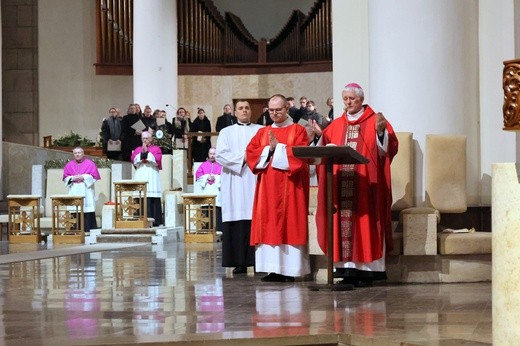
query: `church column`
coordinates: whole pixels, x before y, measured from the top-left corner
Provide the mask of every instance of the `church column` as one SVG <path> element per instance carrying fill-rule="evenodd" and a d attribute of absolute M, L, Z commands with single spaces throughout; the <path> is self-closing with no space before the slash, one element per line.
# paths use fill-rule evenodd
<path fill-rule="evenodd" d="M 479 137 L 478 2 L 472 1 L 430 0 L 423 1 L 399 0 L 389 2 L 353 0 L 349 1 L 333 0 L 333 53 L 334 59 L 333 74 L 336 114 L 340 113 L 343 106 L 340 96 L 342 87 L 349 82 L 357 82 L 365 88 L 365 102 L 386 115 L 396 131 L 411 132 L 418 145 L 415 158 L 416 200 L 419 204 L 424 201 L 423 168 L 423 155 L 426 134 L 463 134 L 468 136 L 468 157 L 472 158 L 468 163 L 468 201 L 473 204 L 479 204 L 480 146 Z"/>
<path fill-rule="evenodd" d="M 368 68 L 369 57 L 368 44 L 368 4 L 366 0 L 332 0 L 333 73 L 334 118 L 338 117 L 342 114 L 344 106 L 341 97 L 341 93 L 344 86 L 350 82 L 355 82 L 365 87 L 369 86 L 368 85 L 369 66 Z M 366 89 L 365 98 L 368 99 L 368 91 Z"/>
<path fill-rule="evenodd" d="M 2 141 L 0 141 L 0 200 L 4 199 L 3 172 L 3 136 L 3 130 L 2 123 L 0 120 L 0 133 L 2 133 Z M 3 109 L 3 101 L 2 97 L 3 93 L 2 91 L 2 87 L 0 84 L 0 109 L 4 110 Z M 3 80 L 2 74 L 2 70 L 0 67 L 0 80 Z M 2 27 L 0 24 L 0 37 L 2 37 Z M 0 51 L 2 51 L 2 40 L 0 40 Z M 2 58 L 0 55 L 0 66 L 2 66 Z M 0 8 L 0 21 L 1 23 L 2 14 Z M 4 112 L 0 113 L 4 115 Z"/>
<path fill-rule="evenodd" d="M 430 0 L 425 1 L 401 0 L 391 2 L 369 1 L 369 74 L 370 96 L 368 100 L 375 110 L 383 112 L 388 118 L 396 131 L 404 131 L 413 132 L 413 138 L 418 142 L 419 148 L 415 152 L 416 201 L 420 204 L 424 201 L 423 166 L 423 154 L 425 150 L 425 135 L 430 134 L 461 134 L 467 136 L 467 140 L 468 204 L 479 205 L 480 157 L 479 124 L 478 15 L 478 2 L 472 1 Z"/>
<path fill-rule="evenodd" d="M 494 88 L 480 93 L 488 97 L 482 97 L 482 128 L 491 130 L 482 134 L 483 146 L 483 162 L 486 157 L 488 162 L 494 162 L 492 167 L 492 207 L 492 323 L 493 345 L 516 345 L 520 337 L 520 328 L 518 324 L 520 317 L 520 277 L 517 273 L 520 266 L 520 186 L 519 182 L 520 134 L 501 130 L 503 123 L 502 105 L 504 93 L 498 85 L 502 86 L 502 78 L 503 60 L 520 59 L 520 37 L 514 34 L 520 26 L 520 0 L 504 1 L 480 0 L 480 23 L 486 29 L 486 35 L 481 38 L 481 88 L 494 85 Z M 502 101 L 493 104 L 493 98 Z M 499 151 L 491 149 L 500 147 Z M 514 154 L 516 149 L 516 165 Z"/>
<path fill-rule="evenodd" d="M 142 108 L 148 103 L 152 109 L 164 109 L 168 114 L 168 119 L 172 119 L 177 103 L 177 72 L 177 24 L 176 1 L 166 0 L 134 0 L 134 7 L 133 77 L 134 102 L 139 103 Z M 173 105 L 167 108 L 166 104 Z"/>
<path fill-rule="evenodd" d="M 520 39 L 515 33 L 515 21 L 520 22 L 518 0 L 514 2 L 507 0 L 498 1 L 494 0 L 479 0 L 479 7 L 479 68 L 480 90 L 480 125 L 482 185 L 481 192 L 483 205 L 491 205 L 491 164 L 497 162 L 514 162 L 516 153 L 516 162 L 520 157 L 520 153 L 518 149 L 520 144 L 518 133 L 502 130 L 504 125 L 502 108 L 504 101 L 504 94 L 502 86 L 503 61 L 520 58 L 520 54 L 515 54 L 515 38 Z M 496 150 L 496 143 L 500 143 L 500 150 Z"/>

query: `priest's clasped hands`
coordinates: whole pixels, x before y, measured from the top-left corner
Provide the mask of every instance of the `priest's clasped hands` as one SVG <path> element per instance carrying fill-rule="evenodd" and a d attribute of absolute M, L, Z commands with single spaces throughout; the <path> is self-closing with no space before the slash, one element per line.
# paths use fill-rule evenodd
<path fill-rule="evenodd" d="M 78 183 L 83 181 L 84 179 L 82 175 L 77 175 L 73 176 L 72 180 L 74 183 Z"/>
<path fill-rule="evenodd" d="M 269 131 L 268 133 L 269 137 L 269 141 L 270 151 L 274 151 L 276 147 L 277 144 L 279 143 L 275 135 L 272 131 Z"/>

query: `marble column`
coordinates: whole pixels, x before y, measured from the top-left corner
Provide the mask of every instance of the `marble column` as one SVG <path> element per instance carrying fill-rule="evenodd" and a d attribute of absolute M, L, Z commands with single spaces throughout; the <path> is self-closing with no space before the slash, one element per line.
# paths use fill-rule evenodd
<path fill-rule="evenodd" d="M 478 37 L 478 2 L 472 1 L 429 0 L 425 1 L 401 0 L 388 2 L 369 1 L 368 11 L 369 35 L 369 79 L 370 97 L 367 101 L 375 110 L 383 112 L 396 130 L 413 132 L 413 136 L 419 146 L 415 156 L 416 168 L 416 199 L 420 204 L 424 199 L 423 190 L 422 154 L 425 150 L 425 138 L 427 134 L 457 134 L 466 135 L 468 139 L 468 157 L 479 157 L 479 150 Z M 480 168 L 478 160 L 472 160 L 468 166 L 468 191 L 476 191 L 468 199 L 478 203 L 478 185 Z"/>
<path fill-rule="evenodd" d="M 333 81 L 334 115 L 335 119 L 341 115 L 344 107 L 341 96 L 341 92 L 344 86 L 350 81 L 354 81 L 364 86 L 368 87 L 369 72 L 369 58 L 368 3 L 366 0 L 332 0 L 332 28 L 333 50 Z M 369 91 L 367 87 L 365 96 L 367 98 Z"/>
<path fill-rule="evenodd" d="M 143 109 L 145 105 L 149 105 L 153 109 L 165 109 L 168 113 L 168 119 L 171 120 L 173 113 L 172 108 L 167 109 L 166 105 L 177 105 L 177 26 L 176 1 L 168 0 L 134 0 L 134 7 L 133 77 L 134 95 L 134 101 L 140 104 Z"/>
<path fill-rule="evenodd" d="M 520 40 L 519 35 L 515 34 L 515 21 L 518 21 L 519 11 L 515 9 L 517 1 L 479 0 L 479 77 L 480 83 L 479 92 L 482 97 L 479 98 L 480 106 L 480 144 L 481 190 L 481 205 L 491 205 L 491 165 L 495 162 L 519 162 L 520 156 L 518 134 L 512 131 L 503 131 L 503 117 L 502 108 L 504 101 L 503 89 L 498 87 L 502 82 L 503 61 L 520 58 L 520 52 L 515 52 L 515 39 Z M 520 42 L 516 42 L 516 47 L 520 48 Z M 500 144 L 500 148 L 497 147 L 497 140 Z"/>
<path fill-rule="evenodd" d="M 494 163 L 492 167 L 492 277 L 492 287 L 493 345 L 516 345 L 520 337 L 520 327 L 518 323 L 520 319 L 520 182 L 520 165 L 513 163 Z"/>
<path fill-rule="evenodd" d="M 3 176 L 4 172 L 3 167 L 3 150 L 2 145 L 3 147 L 2 141 L 0 141 L 0 199 L 4 198 Z M 3 109 L 3 103 L 2 96 L 3 94 L 2 89 L 2 85 L 0 85 L 0 109 Z M 3 133 L 2 122 L 0 122 L 0 133 L 4 134 Z M 1 71 L 4 69 L 0 69 L 0 80 L 2 79 L 2 73 Z M 0 55 L 0 67 L 2 64 L 2 58 Z M 0 26 L 0 36 L 2 32 L 2 29 Z M 1 10 L 0 11 L 0 20 L 2 16 Z M 0 49 L 2 44 L 0 41 Z M 2 112 L 3 113 L 6 111 Z"/>

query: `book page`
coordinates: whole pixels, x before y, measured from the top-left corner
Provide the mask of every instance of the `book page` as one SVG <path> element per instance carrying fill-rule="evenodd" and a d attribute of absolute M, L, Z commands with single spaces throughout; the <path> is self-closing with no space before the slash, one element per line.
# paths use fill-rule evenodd
<path fill-rule="evenodd" d="M 140 120 L 138 120 L 138 121 L 134 123 L 131 127 L 135 130 L 138 131 L 136 130 L 144 131 L 146 127 L 142 121 Z"/>

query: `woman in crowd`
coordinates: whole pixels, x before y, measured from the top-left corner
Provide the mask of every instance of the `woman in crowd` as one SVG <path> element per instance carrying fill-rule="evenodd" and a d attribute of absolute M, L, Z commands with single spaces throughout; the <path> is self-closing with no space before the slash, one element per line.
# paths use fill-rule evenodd
<path fill-rule="evenodd" d="M 193 162 L 203 162 L 206 160 L 207 154 L 211 146 L 211 136 L 198 136 L 192 138 L 191 146 L 192 158 Z M 211 132 L 211 125 L 209 119 L 206 117 L 204 109 L 198 107 L 197 116 L 191 123 L 190 126 L 190 132 Z"/>

